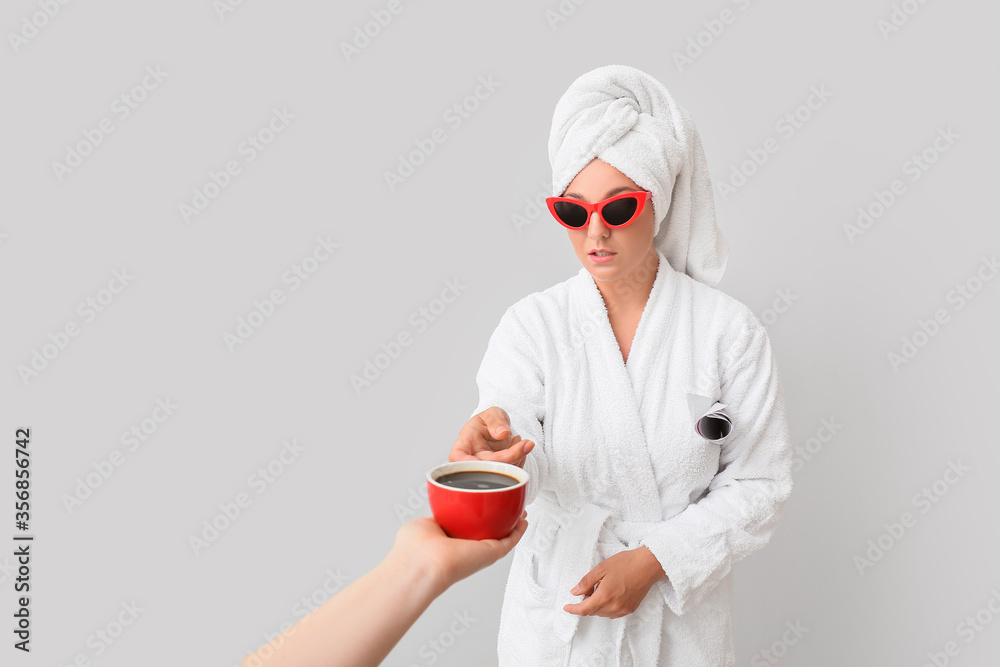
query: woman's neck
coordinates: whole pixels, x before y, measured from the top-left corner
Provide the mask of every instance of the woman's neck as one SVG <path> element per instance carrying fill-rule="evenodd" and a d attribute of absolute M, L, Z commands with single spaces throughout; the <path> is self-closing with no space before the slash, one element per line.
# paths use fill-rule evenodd
<path fill-rule="evenodd" d="M 658 271 L 659 258 L 654 245 L 640 264 L 628 275 L 614 281 L 595 281 L 604 301 L 610 318 L 620 313 L 628 313 L 641 312 L 646 304 Z"/>

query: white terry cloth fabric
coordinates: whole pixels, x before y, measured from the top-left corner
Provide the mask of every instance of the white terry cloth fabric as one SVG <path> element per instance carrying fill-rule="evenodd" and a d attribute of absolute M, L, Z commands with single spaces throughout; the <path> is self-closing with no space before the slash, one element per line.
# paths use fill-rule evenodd
<path fill-rule="evenodd" d="M 619 666 L 720 667 L 734 665 L 731 567 L 770 540 L 791 490 L 791 450 L 781 383 L 766 331 L 756 316 L 741 302 L 672 268 L 659 250 L 657 274 L 625 364 L 597 285 L 585 267 L 572 278 L 524 298 L 505 311 L 489 343 L 477 375 L 480 398 L 473 415 L 495 404 L 508 412 L 514 432 L 537 443 L 525 462 L 529 527 L 514 551 L 501 614 L 498 645 L 499 667 Z M 617 552 L 647 546 L 668 575 L 653 586 L 636 612 L 617 619 L 572 615 L 561 607 L 584 599 L 569 592 L 597 563 Z M 694 430 L 688 398 L 689 392 L 725 404 L 733 429 L 722 442 L 705 440 Z"/>
<path fill-rule="evenodd" d="M 722 279 L 728 259 L 728 245 L 717 224 L 714 199 L 708 167 L 699 134 L 689 113 L 676 102 L 663 84 L 649 74 L 629 66 L 610 64 L 585 73 L 574 81 L 556 104 L 548 145 L 548 152 L 553 174 L 553 196 L 562 196 L 575 176 L 596 157 L 628 176 L 640 187 L 650 191 L 655 219 L 655 245 L 667 258 L 673 268 L 713 287 Z"/>

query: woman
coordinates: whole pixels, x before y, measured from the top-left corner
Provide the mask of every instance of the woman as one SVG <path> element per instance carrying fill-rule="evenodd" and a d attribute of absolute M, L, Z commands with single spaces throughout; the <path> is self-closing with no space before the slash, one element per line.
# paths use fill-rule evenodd
<path fill-rule="evenodd" d="M 563 227 L 583 268 L 572 278 L 520 300 L 506 311 L 491 338 L 477 377 L 481 400 L 450 453 L 450 460 L 489 459 L 521 464 L 532 478 L 527 491 L 531 526 L 514 552 L 501 614 L 498 650 L 500 667 L 573 665 L 718 666 L 734 665 L 732 565 L 769 542 L 792 487 L 790 445 L 780 378 L 765 329 L 748 307 L 715 288 L 725 269 L 729 250 L 716 223 L 712 189 L 701 143 L 691 118 L 655 78 L 629 66 L 606 66 L 580 76 L 556 104 L 549 144 L 555 197 L 548 199 L 550 212 Z M 732 430 L 701 436 L 707 413 L 721 414 Z"/>

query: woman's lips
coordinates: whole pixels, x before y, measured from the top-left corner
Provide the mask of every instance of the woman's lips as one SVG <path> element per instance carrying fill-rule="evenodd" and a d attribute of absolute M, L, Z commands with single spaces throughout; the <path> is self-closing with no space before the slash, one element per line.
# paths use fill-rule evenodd
<path fill-rule="evenodd" d="M 605 255 L 599 255 L 595 253 L 590 253 L 589 256 L 593 262 L 598 263 L 604 263 L 613 259 L 616 255 L 616 253 L 612 253 Z"/>

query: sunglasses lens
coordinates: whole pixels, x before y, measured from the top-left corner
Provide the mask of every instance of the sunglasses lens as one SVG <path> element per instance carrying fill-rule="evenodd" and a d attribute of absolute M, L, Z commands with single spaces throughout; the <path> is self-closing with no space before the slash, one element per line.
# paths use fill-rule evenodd
<path fill-rule="evenodd" d="M 573 203 L 560 201 L 555 203 L 553 207 L 556 213 L 562 222 L 571 227 L 580 228 L 587 224 L 587 212 L 582 206 Z"/>
<path fill-rule="evenodd" d="M 638 206 L 638 198 L 634 196 L 622 198 L 610 203 L 603 208 L 603 216 L 606 223 L 611 226 L 619 226 L 624 224 L 630 220 L 635 214 Z"/>

